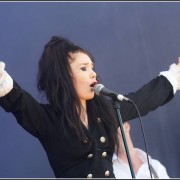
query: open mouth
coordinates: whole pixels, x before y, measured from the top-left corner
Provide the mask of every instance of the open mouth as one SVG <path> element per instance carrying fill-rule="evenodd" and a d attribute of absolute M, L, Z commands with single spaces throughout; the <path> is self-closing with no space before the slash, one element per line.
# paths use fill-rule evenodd
<path fill-rule="evenodd" d="M 94 82 L 89 86 L 93 88 L 94 88 L 94 87 L 97 83 L 98 82 Z"/>

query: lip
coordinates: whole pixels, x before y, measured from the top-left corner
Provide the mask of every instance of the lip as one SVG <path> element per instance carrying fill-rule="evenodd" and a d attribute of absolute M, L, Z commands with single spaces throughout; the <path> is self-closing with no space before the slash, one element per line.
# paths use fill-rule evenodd
<path fill-rule="evenodd" d="M 97 81 L 95 81 L 89 85 L 91 86 L 89 87 L 93 88 L 94 88 L 94 87 L 97 83 Z"/>

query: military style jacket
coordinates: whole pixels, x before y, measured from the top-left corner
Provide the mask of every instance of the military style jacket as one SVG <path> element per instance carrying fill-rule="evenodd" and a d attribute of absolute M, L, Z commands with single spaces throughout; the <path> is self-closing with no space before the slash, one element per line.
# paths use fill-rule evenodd
<path fill-rule="evenodd" d="M 5 111 L 10 112 L 16 117 L 17 121 L 24 129 L 37 138 L 38 138 L 43 147 L 46 152 L 49 162 L 57 178 L 115 178 L 112 165 L 112 157 L 115 147 L 111 136 L 105 127 L 103 121 L 103 116 L 97 113 L 96 119 L 89 120 L 89 128 L 87 128 L 82 124 L 88 138 L 85 138 L 81 140 L 77 137 L 75 131 L 68 126 L 61 118 L 61 113 L 57 113 L 50 104 L 41 104 L 34 98 L 30 94 L 25 91 L 14 81 L 13 88 L 6 96 L 0 98 L 0 104 Z M 163 76 L 159 76 L 151 81 L 135 92 L 125 95 L 135 102 L 142 116 L 146 115 L 149 112 L 166 103 L 173 97 L 173 88 L 169 81 Z M 138 117 L 137 111 L 132 104 L 125 102 L 120 102 L 121 110 L 121 114 L 123 121 L 132 119 Z M 63 133 L 68 131 L 68 137 Z M 61 123 L 64 123 L 63 128 Z"/>

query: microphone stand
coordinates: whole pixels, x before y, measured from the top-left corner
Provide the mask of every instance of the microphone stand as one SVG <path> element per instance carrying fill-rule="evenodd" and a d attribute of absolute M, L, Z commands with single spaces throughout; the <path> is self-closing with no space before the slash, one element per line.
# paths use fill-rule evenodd
<path fill-rule="evenodd" d="M 114 103 L 114 108 L 116 109 L 119 122 L 121 132 L 124 144 L 125 150 L 126 150 L 126 154 L 128 159 L 130 169 L 132 177 L 133 178 L 135 178 L 135 175 L 134 170 L 132 164 L 131 157 L 130 159 L 130 154 L 129 152 L 127 143 L 124 131 L 123 124 L 120 111 L 120 105 L 119 101 L 115 100 Z"/>

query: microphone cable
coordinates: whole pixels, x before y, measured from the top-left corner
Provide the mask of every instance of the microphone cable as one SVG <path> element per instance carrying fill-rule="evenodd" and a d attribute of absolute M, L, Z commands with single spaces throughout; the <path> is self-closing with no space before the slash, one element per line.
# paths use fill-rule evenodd
<path fill-rule="evenodd" d="M 133 104 L 137 111 L 139 120 L 140 122 L 142 132 L 144 141 L 145 148 L 147 159 L 148 166 L 150 174 L 151 180 L 153 177 L 152 176 L 152 172 L 150 166 L 149 158 L 148 153 L 149 155 L 148 150 L 146 140 L 145 134 L 142 122 L 141 117 L 139 110 L 137 106 L 134 102 L 135 101 L 130 100 L 131 103 Z"/>
<path fill-rule="evenodd" d="M 153 178 L 152 175 L 152 174 L 149 161 L 148 150 L 146 142 L 145 134 L 142 122 L 140 113 L 138 108 L 136 104 L 130 99 L 120 94 L 119 95 L 112 91 L 104 87 L 104 85 L 100 84 L 96 84 L 94 87 L 94 91 L 97 96 L 98 94 L 98 96 L 102 94 L 103 95 L 111 97 L 114 101 L 115 99 L 121 101 L 125 100 L 126 101 L 132 104 L 133 104 L 137 111 L 139 118 L 140 123 L 143 136 L 145 147 L 145 148 L 147 159 L 148 166 L 150 174 L 151 179 Z"/>

